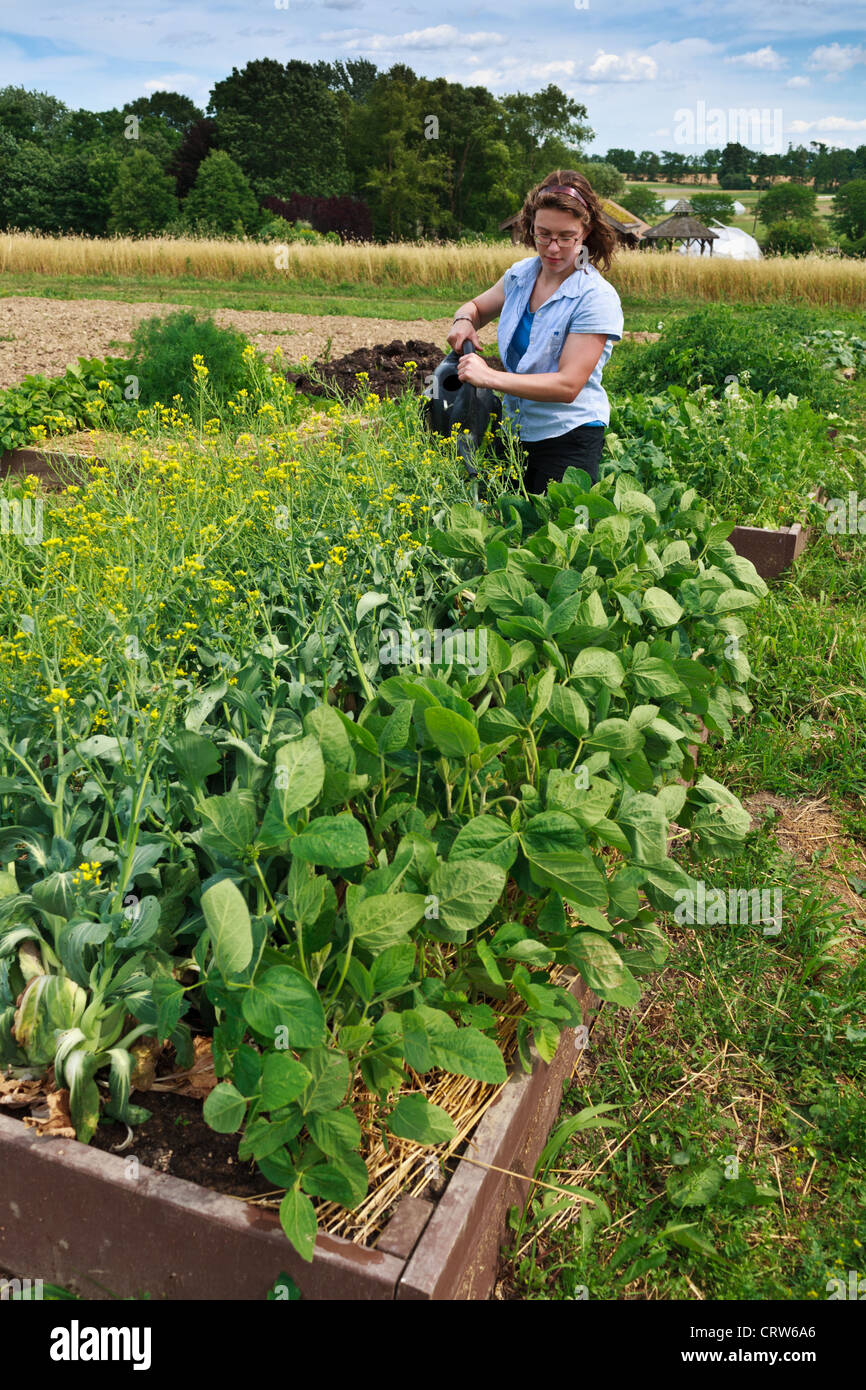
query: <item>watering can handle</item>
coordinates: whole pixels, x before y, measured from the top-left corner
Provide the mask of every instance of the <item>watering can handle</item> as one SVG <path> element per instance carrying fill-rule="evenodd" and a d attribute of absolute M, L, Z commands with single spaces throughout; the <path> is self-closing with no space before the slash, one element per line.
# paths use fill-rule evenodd
<path fill-rule="evenodd" d="M 467 338 L 462 345 L 462 353 L 464 356 L 475 352 L 474 344 Z"/>

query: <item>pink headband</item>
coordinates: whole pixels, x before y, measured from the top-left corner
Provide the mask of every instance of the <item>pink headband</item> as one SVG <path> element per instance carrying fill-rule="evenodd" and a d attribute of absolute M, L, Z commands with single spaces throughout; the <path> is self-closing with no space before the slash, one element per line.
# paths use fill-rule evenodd
<path fill-rule="evenodd" d="M 565 194 L 574 198 L 582 205 L 588 213 L 590 210 L 583 196 L 572 186 L 557 185 L 549 185 L 539 190 L 539 194 L 548 193 L 560 193 Z"/>

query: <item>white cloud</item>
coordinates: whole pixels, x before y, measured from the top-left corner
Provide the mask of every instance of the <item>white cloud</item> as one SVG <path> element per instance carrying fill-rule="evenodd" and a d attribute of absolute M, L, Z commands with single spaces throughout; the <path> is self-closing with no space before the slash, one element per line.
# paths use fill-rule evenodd
<path fill-rule="evenodd" d="M 802 75 L 789 78 L 785 85 L 789 88 L 808 88 L 811 84 L 811 79 Z"/>
<path fill-rule="evenodd" d="M 636 82 L 654 80 L 658 74 L 658 66 L 655 59 L 645 54 L 630 52 L 620 55 L 599 50 L 592 62 L 584 68 L 584 75 L 591 80 L 602 82 Z"/>
<path fill-rule="evenodd" d="M 866 119 L 856 120 L 839 116 L 825 116 L 813 121 L 797 120 L 790 123 L 789 129 L 793 132 L 799 134 L 810 131 L 823 132 L 851 132 L 866 131 Z"/>
<path fill-rule="evenodd" d="M 321 42 L 339 42 L 346 48 L 364 52 L 396 52 L 401 54 L 406 51 L 436 51 L 446 49 L 474 49 L 505 45 L 508 41 L 505 35 L 495 32 L 462 33 L 452 25 L 443 24 L 400 34 L 390 35 L 379 33 L 370 34 L 360 29 L 327 32 L 319 35 Z"/>
<path fill-rule="evenodd" d="M 725 58 L 725 63 L 742 65 L 754 69 L 766 71 L 778 71 L 786 64 L 786 60 L 779 55 L 769 44 L 759 49 Z"/>
<path fill-rule="evenodd" d="M 813 51 L 805 65 L 811 69 L 824 72 L 827 76 L 837 76 L 848 71 L 857 64 L 866 61 L 866 50 L 863 46 L 843 45 L 835 43 L 820 46 Z"/>

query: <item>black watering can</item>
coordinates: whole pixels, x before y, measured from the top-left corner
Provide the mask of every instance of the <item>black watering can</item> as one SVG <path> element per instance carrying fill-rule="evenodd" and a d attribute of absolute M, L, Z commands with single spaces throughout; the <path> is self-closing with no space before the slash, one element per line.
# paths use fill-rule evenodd
<path fill-rule="evenodd" d="M 490 388 L 477 388 L 468 382 L 461 382 L 457 371 L 458 353 L 453 349 L 433 372 L 424 394 L 428 403 L 428 418 L 431 429 L 441 435 L 449 438 L 456 423 L 461 429 L 457 439 L 457 448 L 463 459 L 470 479 L 478 476 L 473 464 L 474 451 L 481 443 L 492 421 L 501 419 L 501 401 Z M 463 355 L 476 351 L 473 344 L 468 340 L 463 343 Z"/>

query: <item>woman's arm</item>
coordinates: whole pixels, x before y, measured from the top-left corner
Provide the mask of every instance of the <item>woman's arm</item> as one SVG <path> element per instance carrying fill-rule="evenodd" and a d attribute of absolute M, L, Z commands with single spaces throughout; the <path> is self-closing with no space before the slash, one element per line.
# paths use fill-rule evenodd
<path fill-rule="evenodd" d="M 504 275 L 495 285 L 472 300 L 468 301 L 457 309 L 453 326 L 446 342 L 460 354 L 464 342 L 469 339 L 478 351 L 481 345 L 477 335 L 478 330 L 500 314 L 505 303 Z"/>
<path fill-rule="evenodd" d="M 529 400 L 572 403 L 583 389 L 599 361 L 607 339 L 607 334 L 583 334 L 569 333 L 561 354 L 558 371 L 551 373 L 514 373 L 494 370 L 476 353 L 459 359 L 458 368 L 460 379 L 479 387 L 487 387 Z"/>

